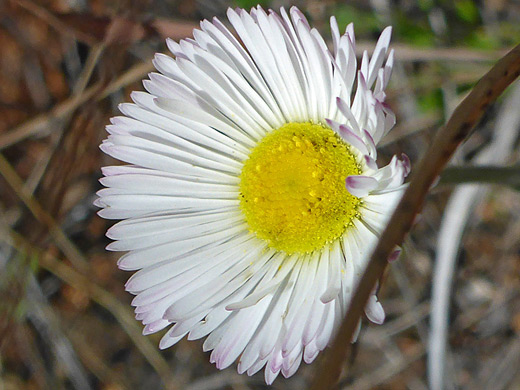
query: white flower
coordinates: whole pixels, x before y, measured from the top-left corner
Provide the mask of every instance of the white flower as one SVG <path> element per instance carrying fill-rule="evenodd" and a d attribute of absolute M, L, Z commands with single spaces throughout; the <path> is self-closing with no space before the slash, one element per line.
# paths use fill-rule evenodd
<path fill-rule="evenodd" d="M 97 205 L 104 208 L 99 213 L 103 218 L 124 219 L 106 232 L 113 241 L 106 249 L 127 252 L 117 263 L 122 270 L 137 271 L 126 283 L 126 289 L 134 295 L 136 318 L 145 324 L 144 335 L 169 327 L 159 346 L 168 348 L 187 335 L 190 340 L 207 337 L 202 349 L 212 351 L 210 359 L 221 370 L 238 359 L 238 372 L 252 375 L 265 366 L 265 379 L 270 385 L 280 372 L 287 377 L 293 375 L 303 359 L 308 364 L 326 347 L 346 312 L 355 285 L 382 230 L 401 195 L 409 166 L 408 160 L 394 157 L 387 167 L 376 167 L 376 145 L 395 123 L 395 117 L 383 101 L 393 62 L 393 51 L 388 51 L 391 29 L 384 30 L 370 59 L 365 51 L 358 71 L 352 23 L 341 37 L 335 19 L 331 18 L 334 51 L 330 52 L 324 40 L 296 7 L 276 13 L 259 7 L 250 11 L 228 10 L 228 17 L 240 41 L 218 20 L 201 22 L 201 30 L 194 30 L 194 39 L 166 43 L 176 59 L 158 53 L 153 62 L 160 73 L 152 73 L 143 84 L 149 93 L 133 92 L 133 103 L 119 106 L 124 116 L 113 118 L 107 130 L 110 134 L 100 147 L 106 154 L 132 165 L 104 167 Z M 371 321 L 382 324 L 385 313 L 374 294 L 365 311 Z"/>

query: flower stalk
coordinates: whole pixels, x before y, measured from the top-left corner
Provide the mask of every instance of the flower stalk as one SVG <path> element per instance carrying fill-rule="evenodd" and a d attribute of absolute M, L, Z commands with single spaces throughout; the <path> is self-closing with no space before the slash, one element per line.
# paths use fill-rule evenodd
<path fill-rule="evenodd" d="M 520 74 L 520 46 L 519 44 L 494 65 L 492 69 L 481 78 L 469 94 L 457 107 L 445 126 L 440 128 L 426 153 L 411 176 L 410 183 L 401 200 L 394 212 L 371 257 L 354 295 L 351 305 L 341 325 L 331 348 L 322 359 L 321 366 L 311 386 L 311 390 L 333 389 L 339 380 L 354 332 L 370 294 L 386 268 L 387 260 L 397 245 L 401 244 L 412 226 L 414 219 L 421 209 L 429 190 L 458 147 L 472 131 L 488 108 Z"/>

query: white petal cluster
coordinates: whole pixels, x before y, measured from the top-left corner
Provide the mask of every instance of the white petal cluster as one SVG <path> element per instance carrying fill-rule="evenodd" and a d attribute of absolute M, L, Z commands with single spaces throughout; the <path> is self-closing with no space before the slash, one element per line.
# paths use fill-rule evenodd
<path fill-rule="evenodd" d="M 402 193 L 403 182 L 410 169 L 408 160 L 394 158 L 389 165 L 378 169 L 376 162 L 376 145 L 395 123 L 395 117 L 385 104 L 385 90 L 392 70 L 393 52 L 388 50 L 391 28 L 384 29 L 371 57 L 365 52 L 358 67 L 355 55 L 355 40 L 352 23 L 341 36 L 335 18 L 330 19 L 334 48 L 331 52 L 317 30 L 310 27 L 302 13 L 294 6 L 288 14 L 283 7 L 279 14 L 259 7 L 249 11 L 229 9 L 228 17 L 240 41 L 217 19 L 201 21 L 201 30 L 194 30 L 194 39 L 166 42 L 175 58 L 158 53 L 153 62 L 159 73 L 152 73 L 144 83 L 147 92 L 133 92 L 133 103 L 119 106 L 124 116 L 112 118 L 108 137 L 100 147 L 104 152 L 130 165 L 104 167 L 97 205 L 103 208 L 99 213 L 103 218 L 124 219 L 108 230 L 107 236 L 114 240 L 106 249 L 128 252 L 119 259 L 120 269 L 135 271 L 125 288 L 134 295 L 136 318 L 145 324 L 144 335 L 170 327 L 159 344 L 165 349 L 186 336 L 191 340 L 207 337 L 203 345 L 205 351 L 212 351 L 210 359 L 221 370 L 238 359 L 238 372 L 252 375 L 264 367 L 266 383 L 272 383 L 280 372 L 286 377 L 293 375 L 302 361 L 309 363 L 326 347 L 346 312 L 354 286 L 362 273 L 372 249 Z M 291 122 L 310 122 L 327 124 L 353 147 L 363 171 L 361 175 L 346 178 L 347 189 L 362 200 L 360 216 L 342 237 L 309 254 L 286 254 L 268 247 L 266 243 L 250 233 L 239 206 L 239 175 L 251 149 L 269 132 Z M 374 294 L 365 310 L 369 319 L 378 324 L 384 321 L 384 311 Z"/>

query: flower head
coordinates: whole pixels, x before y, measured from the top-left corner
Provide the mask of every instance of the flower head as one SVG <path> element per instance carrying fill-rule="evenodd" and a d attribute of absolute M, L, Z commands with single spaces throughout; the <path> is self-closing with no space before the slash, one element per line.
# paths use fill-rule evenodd
<path fill-rule="evenodd" d="M 365 51 L 358 70 L 352 24 L 342 36 L 333 17 L 331 23 L 334 50 L 330 51 L 317 30 L 311 28 L 302 13 L 294 7 L 279 14 L 258 7 L 249 11 L 229 9 L 228 16 L 239 40 L 218 20 L 201 22 L 201 30 L 194 30 L 194 39 L 167 43 L 175 58 L 158 53 L 153 61 L 159 73 L 152 73 L 143 84 L 149 93 L 133 92 L 133 103 L 119 106 L 124 116 L 112 118 L 102 151 L 131 165 L 104 167 L 97 205 L 104 208 L 98 213 L 104 218 L 123 219 L 106 233 L 113 241 L 107 249 L 128 252 L 119 259 L 119 268 L 136 272 L 128 281 L 125 288 L 134 295 L 136 318 L 144 323 L 144 335 L 170 327 L 160 342 L 160 348 L 168 348 L 187 335 L 188 339 L 206 338 L 203 347 L 220 370 L 238 360 L 238 372 L 252 375 L 264 367 L 266 382 L 271 384 L 280 372 L 287 377 L 293 375 L 303 360 L 309 364 L 326 347 L 347 310 L 353 289 L 383 228 L 402 193 L 403 182 L 410 169 L 408 159 L 393 158 L 389 165 L 379 169 L 376 163 L 376 145 L 395 123 L 395 117 L 383 101 L 393 62 L 393 52 L 388 50 L 391 28 L 384 29 L 370 58 Z M 372 322 L 382 323 L 385 313 L 374 294 L 364 311 Z"/>

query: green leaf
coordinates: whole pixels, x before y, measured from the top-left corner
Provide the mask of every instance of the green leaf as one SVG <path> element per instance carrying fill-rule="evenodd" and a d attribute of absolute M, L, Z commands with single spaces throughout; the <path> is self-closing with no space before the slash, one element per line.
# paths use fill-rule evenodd
<path fill-rule="evenodd" d="M 422 95 L 418 97 L 418 105 L 422 112 L 426 113 L 434 111 L 437 112 L 442 110 L 443 106 L 443 98 L 441 89 L 437 88 L 427 93 Z"/>
<path fill-rule="evenodd" d="M 436 39 L 435 35 L 431 29 L 426 18 L 422 18 L 423 15 L 419 14 L 416 18 L 410 18 L 410 16 L 398 11 L 396 11 L 395 19 L 398 21 L 394 25 L 395 36 L 397 41 L 410 43 L 415 46 L 426 47 L 431 47 L 435 45 Z"/>
<path fill-rule="evenodd" d="M 418 5 L 422 11 L 429 12 L 434 6 L 435 5 L 433 0 L 418 0 Z"/>
<path fill-rule="evenodd" d="M 368 12 L 347 4 L 338 4 L 333 13 L 335 15 L 340 31 L 343 32 L 349 23 L 353 22 L 355 27 L 356 36 L 365 36 L 375 32 L 380 32 L 381 26 L 375 15 L 372 11 Z"/>
<path fill-rule="evenodd" d="M 263 7 L 268 7 L 272 1 L 268 0 L 235 0 L 234 2 L 236 6 L 244 9 L 248 10 L 259 5 Z"/>
<path fill-rule="evenodd" d="M 473 0 L 459 0 L 455 2 L 455 9 L 457 14 L 459 18 L 466 22 L 471 23 L 477 23 L 479 20 L 479 11 Z"/>

